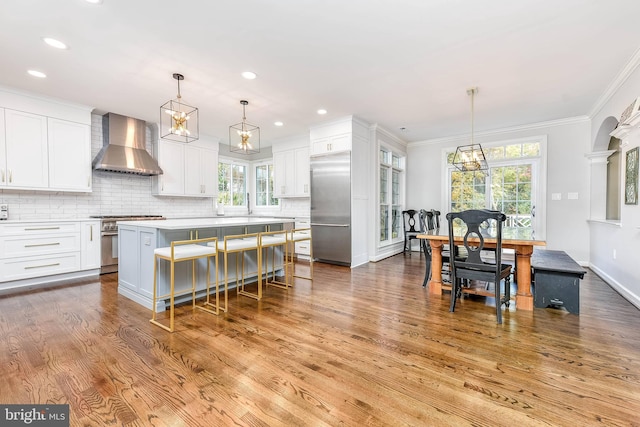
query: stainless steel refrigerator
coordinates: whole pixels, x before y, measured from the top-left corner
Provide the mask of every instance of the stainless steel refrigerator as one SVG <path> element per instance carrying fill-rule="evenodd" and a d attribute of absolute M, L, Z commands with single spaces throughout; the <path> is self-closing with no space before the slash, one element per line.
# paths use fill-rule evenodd
<path fill-rule="evenodd" d="M 313 257 L 318 261 L 351 266 L 351 152 L 346 152 L 311 157 L 310 164 L 310 177 L 311 195 L 310 217 L 312 230 Z"/>

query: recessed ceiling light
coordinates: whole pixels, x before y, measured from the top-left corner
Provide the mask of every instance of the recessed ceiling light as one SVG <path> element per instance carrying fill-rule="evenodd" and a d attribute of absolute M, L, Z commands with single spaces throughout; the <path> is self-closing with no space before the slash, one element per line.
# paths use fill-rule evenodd
<path fill-rule="evenodd" d="M 43 37 L 43 41 L 50 46 L 59 49 L 67 49 L 67 45 L 64 43 L 58 40 L 51 38 L 47 37 Z"/>
<path fill-rule="evenodd" d="M 285 124 L 281 121 L 276 121 L 275 123 L 274 121 L 274 125 L 280 127 L 284 125 Z"/>
<path fill-rule="evenodd" d="M 243 77 L 246 79 L 252 80 L 256 78 L 257 77 L 256 73 L 250 71 L 246 71 L 241 73 L 242 77 Z"/>
<path fill-rule="evenodd" d="M 86 0 L 86 2 L 93 4 L 102 4 L 103 0 Z"/>
<path fill-rule="evenodd" d="M 45 73 L 35 70 L 28 70 L 28 74 L 35 77 L 40 78 L 45 78 L 47 77 Z"/>
<path fill-rule="evenodd" d="M 323 115 L 327 114 L 327 110 L 325 109 L 318 109 L 316 114 Z"/>

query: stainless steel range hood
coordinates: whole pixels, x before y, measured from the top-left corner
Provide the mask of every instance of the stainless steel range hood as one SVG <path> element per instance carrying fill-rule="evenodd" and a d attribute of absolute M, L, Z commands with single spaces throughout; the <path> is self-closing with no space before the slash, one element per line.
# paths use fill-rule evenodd
<path fill-rule="evenodd" d="M 102 118 L 104 146 L 92 162 L 93 168 L 97 170 L 144 175 L 158 175 L 163 173 L 157 162 L 146 150 L 146 122 L 138 119 L 127 117 L 113 113 L 106 113 Z"/>

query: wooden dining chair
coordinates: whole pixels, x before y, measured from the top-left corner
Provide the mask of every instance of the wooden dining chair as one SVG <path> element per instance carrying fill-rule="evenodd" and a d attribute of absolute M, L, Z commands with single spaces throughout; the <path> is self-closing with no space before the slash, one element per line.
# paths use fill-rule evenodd
<path fill-rule="evenodd" d="M 411 241 L 418 238 L 416 237 L 422 232 L 419 228 L 419 224 L 418 211 L 413 209 L 412 209 L 402 211 L 403 218 L 404 234 L 404 244 L 403 253 L 409 252 L 411 255 Z M 419 250 L 422 251 L 421 247 Z"/>
<path fill-rule="evenodd" d="M 511 264 L 502 264 L 502 230 L 506 215 L 501 212 L 486 210 L 468 210 L 460 212 L 452 212 L 447 214 L 450 247 L 454 248 L 455 231 L 456 227 L 460 227 L 464 230 L 463 241 L 467 254 L 465 259 L 454 256 L 450 257 L 452 284 L 450 312 L 454 312 L 457 299 L 465 292 L 495 297 L 497 323 L 502 324 L 502 315 L 501 308 L 503 303 L 508 309 L 510 302 L 510 286 Z M 471 281 L 493 283 L 494 290 L 493 295 L 489 292 L 463 289 L 463 279 L 470 285 Z M 493 247 L 494 245 L 486 245 L 485 238 L 495 239 L 495 257 L 494 262 L 488 262 L 482 259 L 481 254 L 488 247 Z M 501 283 L 504 279 L 504 297 L 501 289 Z"/>

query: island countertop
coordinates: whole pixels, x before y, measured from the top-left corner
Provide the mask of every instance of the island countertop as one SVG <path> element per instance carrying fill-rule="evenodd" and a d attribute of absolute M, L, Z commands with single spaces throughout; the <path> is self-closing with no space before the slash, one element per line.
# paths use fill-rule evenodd
<path fill-rule="evenodd" d="M 294 218 L 257 217 L 210 217 L 206 218 L 187 218 L 175 219 L 153 220 L 118 221 L 118 225 L 125 225 L 141 227 L 148 227 L 163 230 L 176 230 L 192 228 L 200 228 L 223 227 L 237 226 L 258 225 L 279 224 L 291 222 L 295 222 Z"/>

